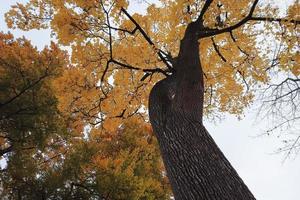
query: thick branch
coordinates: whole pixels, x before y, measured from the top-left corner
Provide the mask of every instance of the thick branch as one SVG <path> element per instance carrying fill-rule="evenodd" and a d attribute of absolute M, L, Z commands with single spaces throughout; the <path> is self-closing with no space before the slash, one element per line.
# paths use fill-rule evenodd
<path fill-rule="evenodd" d="M 146 40 L 149 44 L 155 46 L 155 45 L 147 34 L 142 28 L 128 12 L 123 8 L 121 8 L 121 11 L 133 22 L 136 27 L 141 33 Z M 168 68 L 168 69 L 172 71 L 173 69 L 172 67 L 166 59 L 161 52 L 161 50 L 157 49 L 159 50 L 158 53 L 159 58 L 163 61 Z"/>
<path fill-rule="evenodd" d="M 221 34 L 222 33 L 229 32 L 233 30 L 238 28 L 246 23 L 250 20 L 251 20 L 253 13 L 257 5 L 258 1 L 259 0 L 255 0 L 252 5 L 248 15 L 243 19 L 237 23 L 231 26 L 227 27 L 223 29 L 212 29 L 208 28 L 200 34 L 200 38 L 209 37 L 215 35 Z"/>
<path fill-rule="evenodd" d="M 199 16 L 196 21 L 197 23 L 201 21 L 203 21 L 203 17 L 206 12 L 210 6 L 213 1 L 214 0 L 206 0 L 206 1 L 201 11 Z"/>

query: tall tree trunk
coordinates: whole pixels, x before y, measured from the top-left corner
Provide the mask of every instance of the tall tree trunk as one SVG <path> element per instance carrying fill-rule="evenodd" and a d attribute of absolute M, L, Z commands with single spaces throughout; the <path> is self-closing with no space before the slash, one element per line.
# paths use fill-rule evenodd
<path fill-rule="evenodd" d="M 149 106 L 149 110 L 150 120 L 159 143 L 161 152 L 171 186 L 176 200 L 254 200 L 254 197 L 242 180 L 218 147 L 203 125 L 202 121 L 203 109 L 204 86 L 203 81 L 203 74 L 199 57 L 199 46 L 197 33 L 195 24 L 191 23 L 187 28 L 185 35 L 181 42 L 179 54 L 174 65 L 176 72 L 172 75 L 162 80 L 155 85 L 150 93 Z"/>

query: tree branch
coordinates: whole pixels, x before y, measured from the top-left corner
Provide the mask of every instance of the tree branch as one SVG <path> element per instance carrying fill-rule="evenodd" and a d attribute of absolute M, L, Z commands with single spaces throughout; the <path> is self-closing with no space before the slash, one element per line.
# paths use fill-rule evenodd
<path fill-rule="evenodd" d="M 219 50 L 219 48 L 216 44 L 213 37 L 211 37 L 211 40 L 213 44 L 213 46 L 215 50 L 219 56 L 222 60 L 222 61 L 227 62 L 227 61 L 224 56 L 223 56 Z"/>
<path fill-rule="evenodd" d="M 215 42 L 213 37 L 211 37 L 211 38 L 213 45 L 214 49 L 217 53 L 219 57 L 220 57 L 222 61 L 227 63 L 227 62 L 226 58 L 222 55 L 219 49 L 219 48 Z M 237 73 L 241 76 L 244 83 L 246 85 L 247 91 L 249 90 L 249 86 L 245 78 L 243 73 L 239 70 L 237 68 Z M 236 69 L 233 65 L 229 63 L 230 66 L 234 69 Z"/>
<path fill-rule="evenodd" d="M 276 22 L 287 22 L 294 23 L 296 25 L 300 24 L 300 20 L 288 19 L 277 18 L 267 17 L 251 17 L 250 20 L 257 21 L 261 21 Z"/>
<path fill-rule="evenodd" d="M 205 28 L 205 30 L 204 31 L 200 33 L 199 38 L 203 38 L 208 37 L 215 35 L 221 34 L 222 33 L 229 32 L 233 30 L 238 28 L 246 23 L 250 20 L 251 20 L 253 13 L 257 5 L 258 1 L 259 0 L 255 0 L 252 5 L 250 9 L 249 14 L 247 16 L 237 23 L 231 26 L 227 27 L 223 29 L 215 29 Z"/>
<path fill-rule="evenodd" d="M 144 69 L 136 67 L 126 64 L 120 62 L 116 60 L 112 59 L 110 62 L 114 63 L 128 69 L 137 70 L 142 71 L 146 73 L 161 73 L 165 75 L 166 76 L 168 76 L 167 72 L 163 70 L 160 68 L 150 68 Z"/>
<path fill-rule="evenodd" d="M 145 80 L 147 77 L 154 73 L 161 73 L 165 75 L 165 76 L 169 76 L 168 75 L 166 71 L 159 68 L 149 69 L 144 69 L 119 62 L 113 58 L 112 39 L 112 35 L 111 30 L 121 31 L 124 32 L 128 33 L 132 35 L 136 33 L 137 30 L 139 30 L 148 43 L 152 46 L 155 46 L 153 42 L 152 42 L 150 38 L 142 28 L 124 8 L 121 8 L 121 11 L 134 23 L 135 27 L 132 31 L 127 30 L 125 29 L 112 27 L 110 24 L 109 17 L 109 11 L 107 11 L 102 3 L 101 4 L 103 9 L 106 15 L 106 25 L 108 29 L 109 41 L 109 51 L 110 57 L 106 64 L 106 66 L 101 77 L 101 85 L 100 87 L 104 95 L 106 96 L 107 94 L 104 90 L 102 86 L 103 81 L 104 83 L 105 76 L 109 68 L 110 63 L 114 63 L 123 67 L 127 69 L 137 70 L 145 72 L 145 74 L 142 78 L 141 81 Z M 171 62 L 172 64 L 172 59 L 170 62 L 166 59 L 170 59 L 171 55 L 164 53 L 162 50 L 158 49 L 158 54 L 161 60 L 165 63 L 169 70 L 169 71 L 173 71 L 173 67 L 168 63 Z"/>
<path fill-rule="evenodd" d="M 239 22 L 231 26 L 227 27 L 223 29 L 215 29 L 205 28 L 205 30 L 200 34 L 200 38 L 209 37 L 215 35 L 221 34 L 227 32 L 232 32 L 233 30 L 238 28 L 243 25 L 249 21 L 257 21 L 276 22 L 287 22 L 294 23 L 296 27 L 296 25 L 300 24 L 300 20 L 288 19 L 277 18 L 269 17 L 258 17 L 252 16 L 256 6 L 258 2 L 258 0 L 255 0 L 252 6 L 248 15 L 243 19 Z"/>
<path fill-rule="evenodd" d="M 241 52 L 247 56 L 249 56 L 249 54 L 247 52 L 242 49 L 241 48 L 237 43 L 237 41 L 233 34 L 233 31 L 230 31 L 230 36 L 233 42 L 235 42 L 235 43 L 237 47 Z"/>
<path fill-rule="evenodd" d="M 148 43 L 156 48 L 155 45 L 147 34 L 142 28 L 128 12 L 123 8 L 121 8 L 121 11 L 133 22 L 136 27 L 141 33 Z M 163 50 L 157 49 L 158 51 L 158 55 L 159 57 L 165 64 L 170 71 L 173 71 L 173 68 L 166 59 L 161 52 Z"/>
<path fill-rule="evenodd" d="M 113 27 L 109 25 L 105 25 L 108 26 L 106 27 L 112 29 L 112 30 L 124 32 L 131 34 L 129 35 L 134 35 L 138 29 L 136 26 L 132 31 L 126 29 Z"/>
<path fill-rule="evenodd" d="M 210 6 L 213 1 L 214 0 L 206 0 L 206 1 L 201 11 L 199 16 L 196 21 L 196 23 L 200 23 L 198 22 L 203 21 L 203 17 L 206 12 Z"/>
<path fill-rule="evenodd" d="M 155 73 L 161 73 L 167 77 L 168 76 L 169 76 L 168 72 L 160 68 L 149 68 L 145 69 L 137 67 L 127 64 L 120 62 L 112 58 L 109 60 L 108 60 L 105 68 L 101 78 L 101 83 L 103 83 L 104 79 L 109 67 L 110 63 L 114 63 L 126 69 L 136 70 L 144 72 L 145 74 L 141 79 L 141 81 L 145 80 L 147 77 Z"/>
<path fill-rule="evenodd" d="M 49 75 L 46 72 L 44 75 L 39 78 L 31 84 L 22 89 L 20 92 L 13 97 L 6 101 L 2 103 L 0 103 L 0 108 L 8 104 L 9 104 L 19 97 L 27 91 L 32 88 L 45 78 Z"/>

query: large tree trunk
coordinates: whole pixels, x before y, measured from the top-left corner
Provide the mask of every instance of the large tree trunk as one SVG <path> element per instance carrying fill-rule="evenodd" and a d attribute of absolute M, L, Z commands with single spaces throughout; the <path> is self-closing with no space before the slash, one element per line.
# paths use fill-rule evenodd
<path fill-rule="evenodd" d="M 204 89 L 203 78 L 203 74 L 199 57 L 199 48 L 198 37 L 192 22 L 187 28 L 185 35 L 181 42 L 180 51 L 174 67 L 176 71 L 174 74 L 159 82 L 154 86 L 150 94 L 149 105 L 149 110 L 150 120 L 159 143 L 161 152 L 171 186 L 176 200 L 254 200 L 254 197 L 225 157 L 205 128 L 202 123 Z"/>

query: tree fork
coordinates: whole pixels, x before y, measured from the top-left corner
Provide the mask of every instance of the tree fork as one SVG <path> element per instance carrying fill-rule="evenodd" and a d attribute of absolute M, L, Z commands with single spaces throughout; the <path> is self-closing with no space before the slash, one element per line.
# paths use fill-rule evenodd
<path fill-rule="evenodd" d="M 186 30 L 185 35 L 180 44 L 180 50 L 174 66 L 176 72 L 170 76 L 158 82 L 151 90 L 149 101 L 149 111 L 150 121 L 157 137 L 169 180 L 176 200 L 254 200 L 255 198 L 218 147 L 203 125 L 202 121 L 203 109 L 204 92 L 203 73 L 199 56 L 199 46 L 198 39 L 199 21 L 190 23 Z"/>

